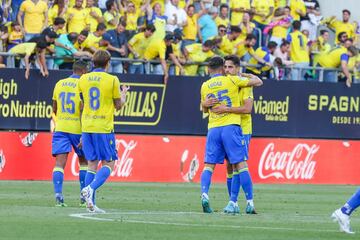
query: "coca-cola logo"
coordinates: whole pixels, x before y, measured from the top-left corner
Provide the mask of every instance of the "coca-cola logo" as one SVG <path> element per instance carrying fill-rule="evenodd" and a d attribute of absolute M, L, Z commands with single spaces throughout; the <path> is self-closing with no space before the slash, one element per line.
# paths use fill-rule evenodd
<path fill-rule="evenodd" d="M 2 172 L 5 166 L 6 161 L 5 156 L 2 149 L 0 149 L 0 173 Z"/>
<path fill-rule="evenodd" d="M 187 150 L 185 150 L 182 155 L 181 158 L 180 170 L 183 180 L 187 182 L 192 182 L 196 174 L 199 169 L 199 160 L 196 153 L 193 157 L 190 161 L 189 165 L 186 167 L 185 165 L 187 161 L 189 158 L 189 151 Z"/>
<path fill-rule="evenodd" d="M 283 152 L 274 150 L 276 144 L 272 143 L 269 143 L 264 150 L 261 156 L 258 168 L 258 172 L 261 179 L 266 179 L 271 177 L 275 177 L 276 179 L 280 179 L 295 180 L 293 179 L 309 180 L 313 178 L 315 173 L 316 161 L 313 156 L 319 151 L 320 146 L 314 144 L 310 146 L 307 144 L 297 144 L 294 149 L 288 152 Z"/>
<path fill-rule="evenodd" d="M 130 176 L 132 172 L 134 159 L 131 156 L 131 152 L 136 148 L 137 144 L 137 142 L 131 139 L 128 143 L 124 140 L 120 139 L 120 140 L 116 139 L 116 147 L 118 154 L 118 159 L 115 163 L 113 171 L 110 176 L 121 177 L 122 177 L 126 178 Z M 78 172 L 77 155 L 73 154 L 71 166 L 71 171 L 74 176 L 78 176 Z"/>
<path fill-rule="evenodd" d="M 38 135 L 38 133 L 29 132 L 24 135 L 23 133 L 19 133 L 19 137 L 22 143 L 25 147 L 31 147 L 33 143 Z"/>

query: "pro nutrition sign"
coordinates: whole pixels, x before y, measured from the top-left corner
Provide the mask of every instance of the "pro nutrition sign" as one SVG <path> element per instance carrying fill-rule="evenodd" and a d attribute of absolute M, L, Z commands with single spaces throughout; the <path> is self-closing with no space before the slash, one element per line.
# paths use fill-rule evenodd
<path fill-rule="evenodd" d="M 273 137 L 335 138 L 342 139 L 360 139 L 360 85 L 354 84 L 352 88 L 347 88 L 344 84 L 324 83 L 296 81 L 265 81 L 264 86 L 254 89 L 255 99 L 253 113 L 254 136 Z M 115 131 L 119 133 L 132 133 L 198 135 L 205 135 L 207 131 L 207 115 L 202 113 L 200 107 L 200 85 L 208 78 L 196 77 L 171 77 L 167 86 L 162 83 L 162 77 L 151 75 L 119 75 L 120 82 L 130 85 L 131 89 L 128 93 L 126 106 L 119 111 L 115 111 Z M 55 85 L 58 80 L 68 77 L 72 73 L 65 71 L 51 71 L 48 78 L 41 77 L 38 71 L 32 70 L 30 79 L 25 81 L 23 70 L 13 69 L 1 69 L 0 74 L 0 129 L 9 130 L 48 131 L 50 126 L 49 122 L 52 111 L 52 92 Z"/>

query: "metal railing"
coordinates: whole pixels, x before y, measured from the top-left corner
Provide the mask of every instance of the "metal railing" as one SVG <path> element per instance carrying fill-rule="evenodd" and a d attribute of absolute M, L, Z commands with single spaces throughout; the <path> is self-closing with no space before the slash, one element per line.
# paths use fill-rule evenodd
<path fill-rule="evenodd" d="M 333 68 L 311 67 L 312 66 L 306 67 L 297 67 L 293 66 L 287 67 L 281 66 L 283 67 L 277 67 L 271 69 L 273 77 L 277 79 L 276 73 L 277 72 L 273 70 L 279 69 L 288 70 L 286 71 L 298 70 L 299 74 L 297 79 L 305 80 L 301 74 L 306 71 L 316 72 L 317 77 L 319 82 L 324 82 L 324 71 L 333 71 L 338 73 L 343 71 L 338 68 Z M 142 59 L 120 58 L 112 57 L 111 60 L 114 61 L 119 61 L 123 63 L 143 63 L 145 69 L 150 69 L 151 64 L 160 64 L 160 60 L 153 60 L 147 61 Z M 16 57 L 21 57 L 21 56 L 14 54 L 6 52 L 0 52 L 0 56 L 7 57 L 7 68 L 15 68 L 14 61 Z M 61 59 L 72 60 L 76 59 L 91 60 L 87 57 L 59 57 L 48 55 L 47 54 L 46 58 L 55 60 L 56 59 Z M 249 64 L 245 62 L 241 62 L 240 66 L 243 68 L 252 67 L 259 68 L 263 66 L 259 65 Z M 205 66 L 209 63 L 205 62 L 187 62 L 183 65 L 192 65 Z M 173 65 L 173 63 L 168 60 L 168 64 Z M 145 72 L 148 73 L 150 72 Z"/>

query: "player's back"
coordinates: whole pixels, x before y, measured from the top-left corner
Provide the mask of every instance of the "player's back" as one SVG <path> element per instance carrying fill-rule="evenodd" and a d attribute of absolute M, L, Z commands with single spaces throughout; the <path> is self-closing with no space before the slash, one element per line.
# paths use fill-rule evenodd
<path fill-rule="evenodd" d="M 82 131 L 89 133 L 109 133 L 113 131 L 114 107 L 114 99 L 120 98 L 120 86 L 119 79 L 115 76 L 107 73 L 101 69 L 95 69 L 93 72 L 85 74 L 80 78 L 79 85 L 79 89 L 83 98 L 84 106 L 82 116 Z"/>
<path fill-rule="evenodd" d="M 75 134 L 81 134 L 80 113 L 80 96 L 78 88 L 78 82 L 80 77 L 77 75 L 71 75 L 70 77 L 62 80 L 58 81 L 54 89 L 53 95 L 53 99 L 57 102 L 56 123 L 55 132 L 63 132 Z"/>
<path fill-rule="evenodd" d="M 247 85 L 249 80 L 235 76 L 231 76 L 215 75 L 209 80 L 203 83 L 202 87 L 201 92 L 202 101 L 209 97 L 217 98 L 219 100 L 219 104 L 224 104 L 229 107 L 238 107 L 240 103 L 239 94 L 239 88 Z M 209 114 L 209 121 L 208 128 L 220 127 L 234 124 L 239 125 L 241 121 L 240 116 L 237 114 L 230 113 L 218 114 L 213 113 L 210 109 Z"/>

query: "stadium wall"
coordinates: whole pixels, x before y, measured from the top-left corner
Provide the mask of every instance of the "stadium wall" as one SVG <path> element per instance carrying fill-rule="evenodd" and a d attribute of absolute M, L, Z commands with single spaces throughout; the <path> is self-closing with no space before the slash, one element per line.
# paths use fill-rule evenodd
<path fill-rule="evenodd" d="M 261 138 L 255 138 L 251 141 L 249 167 L 254 183 L 290 183 L 313 184 L 360 184 L 358 173 L 360 166 L 360 141 L 324 140 L 297 139 Z M 201 136 L 166 136 L 116 135 L 116 145 L 119 157 L 109 181 L 136 182 L 198 182 L 203 168 L 205 137 Z M 51 133 L 36 133 L 0 132 L 0 180 L 51 180 L 54 160 L 51 156 Z M 71 152 L 65 171 L 65 180 L 77 180 L 78 174 L 77 155 Z M 217 166 L 212 181 L 219 182 L 226 182 L 225 165 Z"/>
<path fill-rule="evenodd" d="M 343 84 L 297 81 L 265 81 L 265 85 L 254 90 L 255 99 L 253 111 L 253 119 L 254 137 L 279 137 L 337 139 L 360 139 L 360 84 L 355 84 L 350 89 Z M 200 111 L 200 86 L 207 78 L 199 77 L 172 77 L 167 85 L 162 84 L 162 77 L 154 75 L 119 75 L 120 79 L 131 87 L 125 107 L 121 111 L 115 112 L 115 129 L 116 133 L 178 135 L 206 135 L 207 129 L 207 115 Z M 0 128 L 4 130 L 49 131 L 52 108 L 52 91 L 57 81 L 70 75 L 70 72 L 62 71 L 52 71 L 48 78 L 41 77 L 38 71 L 32 70 L 30 80 L 24 80 L 24 70 L 14 69 L 1 69 L 0 74 Z"/>

